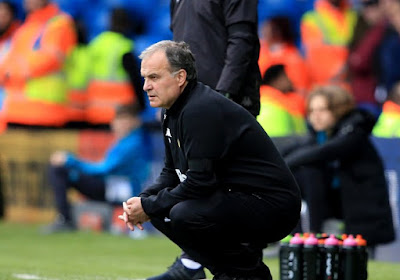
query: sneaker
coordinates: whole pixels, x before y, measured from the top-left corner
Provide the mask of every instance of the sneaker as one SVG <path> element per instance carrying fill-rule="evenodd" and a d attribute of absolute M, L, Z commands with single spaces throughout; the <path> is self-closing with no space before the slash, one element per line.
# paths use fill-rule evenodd
<path fill-rule="evenodd" d="M 72 222 L 70 221 L 66 221 L 64 217 L 60 216 L 58 216 L 54 222 L 41 228 L 40 232 L 43 234 L 49 234 L 65 232 L 70 232 L 76 230 L 76 228 Z"/>
<path fill-rule="evenodd" d="M 201 267 L 197 269 L 190 269 L 185 267 L 182 263 L 180 259 L 181 258 L 176 258 L 175 262 L 170 266 L 166 272 L 160 275 L 148 278 L 146 279 L 149 280 L 192 280 L 205 279 L 206 277 L 205 271 L 204 271 L 203 267 Z"/>

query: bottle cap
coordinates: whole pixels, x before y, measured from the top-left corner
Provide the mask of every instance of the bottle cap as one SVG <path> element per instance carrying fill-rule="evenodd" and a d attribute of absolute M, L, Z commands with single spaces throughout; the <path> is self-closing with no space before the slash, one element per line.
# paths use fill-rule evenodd
<path fill-rule="evenodd" d="M 303 244 L 303 240 L 301 236 L 300 237 L 300 233 L 295 233 L 294 237 L 291 238 L 290 243 L 291 244 Z"/>
<path fill-rule="evenodd" d="M 313 233 L 311 233 L 308 238 L 305 239 L 304 242 L 305 245 L 318 245 L 318 240 Z"/>
<path fill-rule="evenodd" d="M 339 245 L 339 241 L 338 240 L 335 236 L 336 235 L 332 234 L 328 237 L 330 238 L 325 239 L 325 240 L 324 244 L 330 246 L 335 246 Z"/>
<path fill-rule="evenodd" d="M 358 246 L 365 246 L 367 245 L 367 241 L 363 238 L 361 234 L 357 234 L 355 239 L 357 243 Z"/>
<path fill-rule="evenodd" d="M 350 234 L 343 242 L 343 246 L 350 246 L 352 247 L 357 246 L 357 242 L 355 238 L 354 239 L 353 235 Z"/>

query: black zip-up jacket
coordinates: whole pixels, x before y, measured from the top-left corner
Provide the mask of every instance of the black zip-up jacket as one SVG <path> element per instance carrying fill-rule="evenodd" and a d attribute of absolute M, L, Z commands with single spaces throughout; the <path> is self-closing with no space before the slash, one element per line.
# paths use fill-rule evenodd
<path fill-rule="evenodd" d="M 195 57 L 199 81 L 222 93 L 229 93 L 231 99 L 248 110 L 255 116 L 259 115 L 260 105 L 260 89 L 261 76 L 258 64 L 260 46 L 258 35 L 258 25 L 257 0 L 171 0 L 171 27 L 174 41 L 185 41 L 189 46 Z"/>
<path fill-rule="evenodd" d="M 238 189 L 243 192 L 260 193 L 267 198 L 270 204 L 282 207 L 289 204 L 292 209 L 294 201 L 300 203 L 300 192 L 293 176 L 269 137 L 253 116 L 241 106 L 217 93 L 209 87 L 199 82 L 191 82 L 186 87 L 184 91 L 171 108 L 165 111 L 162 127 L 164 136 L 165 150 L 165 165 L 156 183 L 141 192 L 143 210 L 150 216 L 164 213 L 181 201 L 209 196 L 218 189 Z"/>

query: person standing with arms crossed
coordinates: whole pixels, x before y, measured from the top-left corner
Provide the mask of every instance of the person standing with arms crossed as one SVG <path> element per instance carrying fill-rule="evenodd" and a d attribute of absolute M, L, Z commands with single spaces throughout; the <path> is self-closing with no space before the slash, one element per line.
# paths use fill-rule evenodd
<path fill-rule="evenodd" d="M 144 78 L 144 88 L 149 98 L 150 106 L 163 108 L 163 131 L 165 147 L 165 165 L 155 184 L 148 187 L 137 197 L 130 198 L 124 205 L 124 213 L 120 216 L 132 231 L 136 227 L 142 230 L 142 223 L 150 220 L 155 227 L 186 252 L 197 262 L 211 271 L 215 280 L 242 279 L 262 280 L 272 279 L 268 267 L 264 264 L 262 250 L 269 243 L 277 241 L 289 234 L 299 220 L 301 204 L 300 191 L 294 178 L 271 140 L 261 126 L 251 114 L 239 105 L 220 95 L 209 87 L 197 81 L 197 76 L 194 57 L 185 42 L 162 41 L 147 48 L 141 55 L 141 73 Z M 174 270 L 174 274 L 166 275 L 161 279 L 197 279 L 185 270 Z"/>

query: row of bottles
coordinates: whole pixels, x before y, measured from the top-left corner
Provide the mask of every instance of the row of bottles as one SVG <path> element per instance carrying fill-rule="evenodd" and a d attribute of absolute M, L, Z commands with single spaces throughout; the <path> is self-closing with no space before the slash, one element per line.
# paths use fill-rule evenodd
<path fill-rule="evenodd" d="M 281 241 L 280 252 L 280 280 L 367 280 L 367 270 L 368 256 L 366 242 L 361 235 L 353 236 L 344 234 L 340 236 L 321 234 L 304 234 L 302 237 L 298 232 L 293 236 L 290 235 Z"/>

